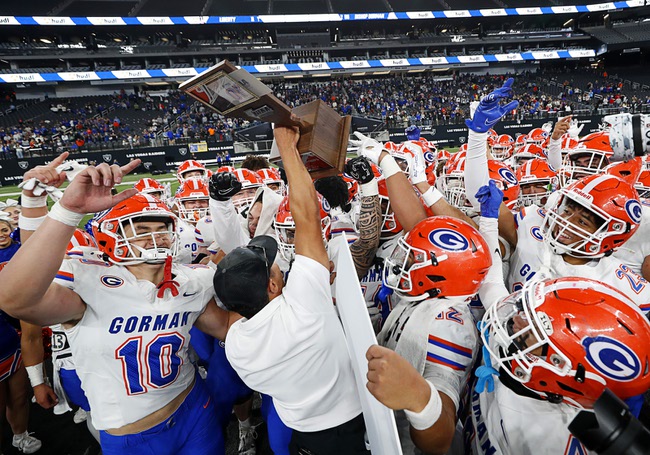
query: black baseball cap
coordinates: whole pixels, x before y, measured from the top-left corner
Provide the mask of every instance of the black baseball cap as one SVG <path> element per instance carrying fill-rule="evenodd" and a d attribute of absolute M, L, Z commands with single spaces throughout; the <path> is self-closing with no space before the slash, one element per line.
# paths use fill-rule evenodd
<path fill-rule="evenodd" d="M 268 285 L 271 267 L 277 254 L 278 246 L 276 240 L 272 237 L 264 235 L 253 238 L 246 246 L 236 248 L 225 256 L 219 263 L 213 279 L 214 288 L 217 296 L 227 309 L 236 312 L 249 319 L 268 303 Z"/>

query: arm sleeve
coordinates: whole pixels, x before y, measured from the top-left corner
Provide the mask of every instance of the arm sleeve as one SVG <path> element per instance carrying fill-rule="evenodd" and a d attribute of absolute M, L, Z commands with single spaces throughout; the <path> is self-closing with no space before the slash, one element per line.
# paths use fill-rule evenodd
<path fill-rule="evenodd" d="M 481 217 L 480 224 L 480 231 L 487 243 L 490 251 L 493 262 L 479 290 L 479 296 L 486 310 L 501 299 L 509 294 L 505 285 L 504 281 L 498 236 L 498 219 Z"/>
<path fill-rule="evenodd" d="M 488 184 L 489 178 L 486 149 L 487 151 L 487 133 L 479 133 L 469 130 L 468 143 L 464 174 L 465 181 L 466 196 L 476 210 L 481 208 L 475 196 L 480 187 Z"/>
<path fill-rule="evenodd" d="M 243 229 L 239 219 L 240 217 L 235 208 L 232 200 L 224 201 L 217 201 L 210 198 L 210 211 L 213 222 L 214 236 L 217 243 L 226 254 L 238 247 L 248 244 L 250 239 L 247 232 Z"/>
<path fill-rule="evenodd" d="M 559 170 L 562 164 L 561 147 L 561 140 L 555 140 L 551 139 L 549 143 L 548 150 L 548 162 L 555 170 Z"/>

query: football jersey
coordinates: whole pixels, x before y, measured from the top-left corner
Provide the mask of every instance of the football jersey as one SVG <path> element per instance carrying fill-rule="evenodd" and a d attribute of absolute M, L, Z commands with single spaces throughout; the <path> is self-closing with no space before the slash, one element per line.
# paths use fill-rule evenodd
<path fill-rule="evenodd" d="M 472 389 L 470 424 L 465 427 L 467 447 L 475 455 L 586 455 L 591 453 L 569 432 L 568 425 L 580 410 L 563 403 L 557 404 L 518 395 L 495 378 L 495 387 L 493 392 L 478 393 Z"/>
<path fill-rule="evenodd" d="M 343 209 L 336 207 L 338 208 L 332 208 L 330 212 L 331 222 L 331 234 L 332 238 L 345 233 L 349 243 L 353 243 L 358 237 L 354 224 L 350 215 L 342 210 Z"/>
<path fill-rule="evenodd" d="M 193 260 L 196 256 L 198 251 L 199 245 L 195 236 L 195 227 L 189 223 L 179 219 L 177 227 L 178 245 L 179 250 L 175 260 L 176 263 L 183 264 L 191 264 Z"/>
<path fill-rule="evenodd" d="M 466 387 L 476 355 L 476 348 L 478 344 L 478 334 L 467 303 L 440 299 L 430 299 L 420 302 L 401 301 L 394 309 L 377 338 L 380 344 L 399 353 L 441 392 L 446 394 L 455 404 L 457 413 L 460 414 L 463 407 L 463 392 Z M 395 416 L 404 455 L 419 453 L 410 439 L 409 424 L 403 411 L 398 411 Z M 420 351 L 425 359 L 415 357 Z M 462 439 L 459 432 L 456 439 Z M 457 440 L 452 446 L 457 447 Z"/>
<path fill-rule="evenodd" d="M 172 270 L 179 294 L 174 298 L 168 290 L 162 298 L 157 297 L 158 289 L 152 282 L 137 279 L 125 267 L 84 260 L 65 260 L 53 282 L 71 289 L 87 304 L 84 315 L 76 325 L 66 331 L 78 374 L 92 410 L 93 425 L 100 430 L 118 428 L 138 420 L 162 408 L 187 389 L 194 379 L 194 368 L 188 357 L 189 331 L 214 294 L 212 284 L 213 270 L 203 266 L 185 266 L 174 264 Z"/>
<path fill-rule="evenodd" d="M 517 246 L 512 252 L 510 259 L 510 267 L 507 282 L 508 291 L 512 292 L 521 288 L 523 284 L 534 276 L 545 278 L 577 277 L 594 279 L 612 286 L 625 294 L 636 303 L 645 312 L 650 311 L 650 286 L 646 280 L 617 258 L 611 256 L 593 260 L 583 265 L 573 265 L 565 262 L 561 255 L 553 253 L 544 241 L 541 229 L 546 211 L 534 205 L 522 209 L 515 217 L 517 228 Z"/>
<path fill-rule="evenodd" d="M 642 204 L 642 220 L 637 230 L 627 242 L 626 242 L 613 253 L 613 257 L 619 260 L 637 274 L 641 274 L 642 265 L 645 257 L 650 255 L 650 200 L 641 200 Z"/>

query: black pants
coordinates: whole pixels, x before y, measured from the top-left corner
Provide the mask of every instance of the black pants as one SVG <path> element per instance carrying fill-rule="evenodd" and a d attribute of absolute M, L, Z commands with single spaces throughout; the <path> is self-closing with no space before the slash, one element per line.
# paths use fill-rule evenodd
<path fill-rule="evenodd" d="M 370 454 L 365 445 L 365 424 L 362 413 L 351 420 L 336 427 L 316 432 L 302 432 L 294 430 L 289 448 L 291 455 L 345 455 Z"/>

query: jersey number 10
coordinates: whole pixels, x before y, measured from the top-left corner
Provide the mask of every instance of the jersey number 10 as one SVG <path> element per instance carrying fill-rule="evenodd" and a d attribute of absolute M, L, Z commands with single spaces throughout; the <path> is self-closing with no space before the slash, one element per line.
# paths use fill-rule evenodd
<path fill-rule="evenodd" d="M 121 361 L 126 390 L 128 395 L 136 395 L 148 392 L 148 386 L 154 389 L 164 388 L 174 382 L 178 376 L 183 360 L 177 355 L 184 343 L 185 339 L 178 332 L 166 334 L 159 334 L 142 349 L 143 342 L 141 336 L 129 338 L 115 351 L 115 358 Z"/>

